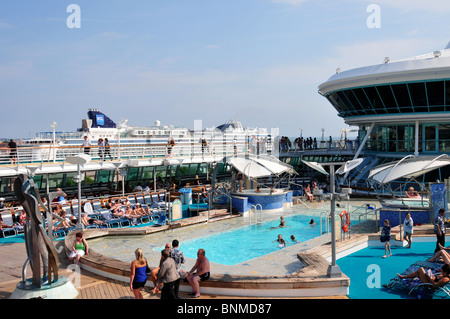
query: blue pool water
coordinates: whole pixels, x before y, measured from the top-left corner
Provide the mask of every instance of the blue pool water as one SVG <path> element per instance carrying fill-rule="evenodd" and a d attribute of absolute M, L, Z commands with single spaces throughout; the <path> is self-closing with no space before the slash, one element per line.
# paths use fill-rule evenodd
<path fill-rule="evenodd" d="M 290 235 L 294 235 L 297 241 L 302 242 L 316 237 L 320 235 L 320 225 L 311 226 L 309 223 L 311 219 L 316 217 L 301 215 L 293 215 L 285 218 L 285 228 L 279 228 L 279 219 L 268 221 L 260 224 L 243 227 L 236 229 L 194 239 L 183 242 L 183 251 L 186 257 L 197 258 L 197 249 L 202 248 L 206 250 L 210 261 L 226 265 L 235 265 L 260 256 L 282 249 L 276 241 L 278 234 L 281 234 L 287 246 L 297 244 L 290 239 Z"/>
<path fill-rule="evenodd" d="M 432 256 L 435 248 L 435 242 L 413 242 L 412 248 L 408 249 L 403 247 L 391 247 L 392 251 L 392 256 L 387 258 L 381 258 L 384 254 L 384 246 L 380 246 L 368 247 L 345 257 L 338 259 L 337 263 L 343 273 L 350 278 L 349 298 L 354 299 L 406 299 L 417 298 L 414 296 L 409 296 L 407 292 L 399 293 L 399 291 L 387 290 L 381 287 L 368 287 L 376 284 L 374 269 L 377 269 L 376 273 L 380 275 L 380 285 L 388 283 L 390 279 L 394 278 L 397 273 L 401 273 L 411 265 L 416 262 L 425 260 Z M 367 283 L 369 278 L 369 286 Z"/>

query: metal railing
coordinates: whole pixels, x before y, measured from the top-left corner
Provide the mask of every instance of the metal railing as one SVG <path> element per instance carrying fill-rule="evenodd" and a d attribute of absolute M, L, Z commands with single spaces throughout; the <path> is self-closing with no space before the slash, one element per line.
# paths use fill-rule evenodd
<path fill-rule="evenodd" d="M 320 215 L 320 233 L 321 235 L 330 232 L 330 224 L 331 214 L 328 212 L 321 212 Z M 323 220 L 325 225 L 323 227 Z M 325 230 L 322 229 L 325 228 Z"/>
<path fill-rule="evenodd" d="M 171 150 L 167 144 L 131 144 L 111 145 L 109 151 L 96 145 L 92 145 L 88 153 L 92 158 L 92 160 L 114 160 L 118 161 L 132 159 L 176 158 L 188 158 L 212 156 L 228 156 L 245 153 L 253 152 L 252 148 L 246 143 L 238 143 L 234 144 L 221 142 L 210 142 L 207 147 L 202 146 L 200 142 L 184 141 L 176 144 Z M 7 147 L 0 147 L 0 165 L 11 164 L 28 164 L 33 163 L 37 164 L 44 163 L 61 162 L 65 161 L 66 157 L 73 156 L 85 152 L 80 145 L 57 145 L 49 144 L 44 146 L 30 146 L 18 145 L 16 154 Z M 272 145 L 257 150 L 259 154 L 270 154 L 272 149 Z"/>
<path fill-rule="evenodd" d="M 251 206 L 249 210 L 249 222 L 250 226 L 252 223 L 252 216 L 251 212 L 253 211 L 254 218 L 255 220 L 254 224 L 258 224 L 262 222 L 262 210 L 263 212 L 262 205 L 260 204 L 251 205 Z"/>

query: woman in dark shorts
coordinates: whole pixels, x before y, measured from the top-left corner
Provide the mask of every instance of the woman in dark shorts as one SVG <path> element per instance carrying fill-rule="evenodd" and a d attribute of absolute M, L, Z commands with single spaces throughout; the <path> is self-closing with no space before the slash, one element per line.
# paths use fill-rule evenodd
<path fill-rule="evenodd" d="M 136 259 L 131 264 L 130 288 L 134 294 L 136 299 L 143 299 L 143 296 L 141 292 L 141 288 L 145 286 L 147 279 L 147 260 L 143 257 L 143 253 L 142 249 L 138 248 L 135 252 Z"/>

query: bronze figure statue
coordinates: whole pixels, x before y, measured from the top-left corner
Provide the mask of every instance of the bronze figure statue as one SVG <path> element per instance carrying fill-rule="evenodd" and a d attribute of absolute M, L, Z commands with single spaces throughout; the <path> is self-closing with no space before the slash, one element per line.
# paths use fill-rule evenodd
<path fill-rule="evenodd" d="M 24 226 L 25 244 L 28 257 L 27 262 L 29 261 L 33 273 L 32 282 L 33 286 L 41 289 L 42 283 L 42 278 L 48 278 L 48 284 L 52 284 L 52 273 L 54 276 L 54 281 L 58 281 L 58 266 L 59 262 L 56 250 L 51 240 L 45 231 L 44 222 L 41 214 L 40 207 L 44 209 L 51 223 L 51 218 L 52 214 L 42 202 L 37 187 L 34 186 L 34 181 L 28 179 L 23 173 L 15 180 L 14 187 L 14 191 L 17 198 L 21 203 L 26 214 L 26 221 Z M 30 193 L 33 186 L 37 199 Z M 43 276 L 41 276 L 41 258 L 43 265 Z M 23 278 L 24 282 L 27 279 Z"/>

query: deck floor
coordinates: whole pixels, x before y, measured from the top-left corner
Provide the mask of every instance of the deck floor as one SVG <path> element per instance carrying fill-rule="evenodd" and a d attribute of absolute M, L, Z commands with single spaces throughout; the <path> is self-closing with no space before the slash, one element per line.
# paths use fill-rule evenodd
<path fill-rule="evenodd" d="M 77 299 L 134 299 L 134 296 L 127 283 L 103 277 L 81 269 L 81 278 L 78 289 L 79 294 Z M 15 289 L 17 285 L 21 280 L 22 272 L 22 266 L 27 257 L 24 243 L 9 244 L 2 245 L 0 251 L 0 260 L 3 260 L 0 264 L 0 299 L 8 299 Z M 64 276 L 66 272 L 65 268 L 69 265 L 69 261 L 63 252 L 59 256 L 61 264 L 59 268 L 60 275 Z M 222 296 L 203 294 L 199 299 L 244 299 L 245 297 Z M 143 292 L 144 299 L 160 299 L 160 294 L 153 294 L 147 286 Z M 180 291 L 179 295 L 181 299 L 190 299 L 188 293 Z M 344 296 L 333 296 L 325 299 L 348 299 Z M 29 278 L 31 275 L 31 269 L 26 270 Z M 314 299 L 312 298 L 297 298 L 300 299 Z M 56 244 L 57 250 L 60 244 Z M 249 299 L 256 299 L 254 297 Z"/>

